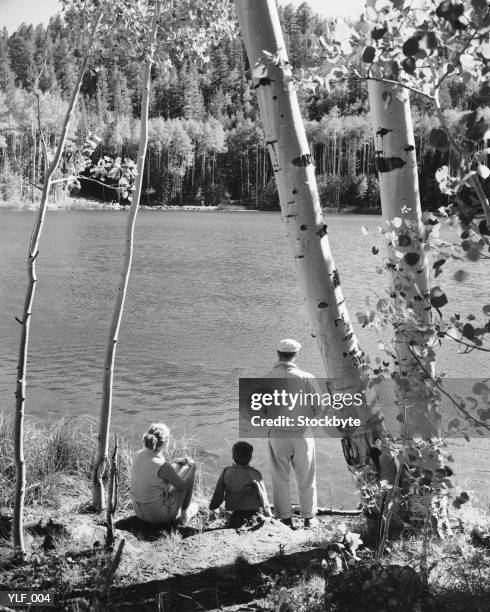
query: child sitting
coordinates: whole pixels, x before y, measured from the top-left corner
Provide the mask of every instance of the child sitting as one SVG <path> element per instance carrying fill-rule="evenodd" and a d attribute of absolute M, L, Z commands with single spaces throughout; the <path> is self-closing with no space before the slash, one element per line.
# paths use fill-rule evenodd
<path fill-rule="evenodd" d="M 239 441 L 233 445 L 232 450 L 234 464 L 224 469 L 219 478 L 209 507 L 211 511 L 217 510 L 224 500 L 225 502 L 225 509 L 233 512 L 230 521 L 230 527 L 238 527 L 260 511 L 267 516 L 271 515 L 268 499 L 261 473 L 254 468 L 249 466 L 253 451 L 253 446 L 245 441 Z"/>

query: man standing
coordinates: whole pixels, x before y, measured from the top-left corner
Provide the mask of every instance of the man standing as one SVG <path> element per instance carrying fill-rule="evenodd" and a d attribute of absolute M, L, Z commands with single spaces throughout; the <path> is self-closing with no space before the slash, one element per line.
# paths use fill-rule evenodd
<path fill-rule="evenodd" d="M 299 497 L 299 505 L 305 527 L 310 527 L 317 510 L 316 470 L 315 443 L 309 428 L 297 426 L 283 427 L 276 427 L 269 430 L 268 439 L 275 516 L 285 524 L 294 529 L 292 518 L 293 514 L 290 495 L 290 474 L 292 466 L 295 476 Z M 293 339 L 283 339 L 277 346 L 278 361 L 265 378 L 269 379 L 269 386 L 280 393 L 284 390 L 288 393 L 318 394 L 313 375 L 298 368 L 295 362 L 302 345 Z M 286 406 L 275 406 L 266 411 L 269 416 L 297 416 L 301 413 L 316 417 L 322 411 L 311 402 L 299 407 L 297 403 Z"/>

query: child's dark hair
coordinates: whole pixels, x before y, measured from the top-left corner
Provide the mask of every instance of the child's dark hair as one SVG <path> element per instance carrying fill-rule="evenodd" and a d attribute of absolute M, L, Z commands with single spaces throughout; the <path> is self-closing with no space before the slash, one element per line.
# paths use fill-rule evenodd
<path fill-rule="evenodd" d="M 232 449 L 232 453 L 233 459 L 236 464 L 245 466 L 248 465 L 252 457 L 253 451 L 253 446 L 247 442 L 243 441 L 239 441 L 233 445 Z"/>

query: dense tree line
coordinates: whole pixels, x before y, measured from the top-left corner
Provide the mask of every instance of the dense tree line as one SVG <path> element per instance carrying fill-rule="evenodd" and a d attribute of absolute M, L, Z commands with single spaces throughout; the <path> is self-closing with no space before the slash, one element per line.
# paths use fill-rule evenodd
<path fill-rule="evenodd" d="M 257 110 L 255 97 L 249 86 L 249 66 L 240 40 L 225 41 L 211 51 L 208 62 L 192 62 L 180 57 L 167 58 L 162 50 L 153 69 L 149 149 L 146 162 L 142 204 L 212 204 L 238 202 L 251 206 L 271 208 L 277 206 L 274 178 L 262 132 L 257 126 Z M 11 36 L 4 28 L 0 33 L 0 201 L 35 198 L 44 170 L 37 108 L 39 99 L 41 125 L 49 147 L 55 146 L 60 124 L 76 74 L 78 58 L 76 24 L 69 13 L 53 17 L 47 27 L 22 24 Z M 301 90 L 300 97 L 317 171 L 323 205 L 340 207 L 351 204 L 363 210 L 378 207 L 378 185 L 373 163 L 375 147 L 369 122 L 366 84 L 351 75 L 346 82 L 334 85 L 330 91 Z M 139 63 L 121 54 L 104 58 L 85 76 L 81 98 L 65 158 L 65 165 L 90 132 L 102 139 L 93 156 L 95 164 L 100 157 L 134 158 L 137 146 L 140 81 Z M 315 38 L 329 27 L 328 22 L 315 14 L 306 3 L 296 9 L 291 5 L 281 7 L 280 12 L 290 57 L 295 69 L 300 70 L 310 64 Z M 414 99 L 415 130 L 425 205 L 443 203 L 433 173 L 443 160 L 428 144 L 428 132 L 436 124 L 424 102 Z M 115 179 L 105 183 L 81 180 L 81 194 L 127 203 L 121 190 L 114 189 Z M 463 83 L 451 83 L 446 88 L 447 106 L 455 108 L 454 117 L 468 105 L 471 93 Z"/>

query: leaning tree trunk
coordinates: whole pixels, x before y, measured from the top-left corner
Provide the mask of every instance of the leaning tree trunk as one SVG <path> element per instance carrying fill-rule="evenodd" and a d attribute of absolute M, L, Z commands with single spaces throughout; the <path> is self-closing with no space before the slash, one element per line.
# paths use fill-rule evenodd
<path fill-rule="evenodd" d="M 326 225 L 323 218 L 315 177 L 315 173 L 288 61 L 275 0 L 235 0 L 239 23 L 252 69 L 257 76 L 254 80 L 261 115 L 279 195 L 282 214 L 302 291 L 304 295 L 312 333 L 320 350 L 327 377 L 333 381 L 336 392 L 351 392 L 362 389 L 369 395 L 367 409 L 360 414 L 347 408 L 341 410 L 339 416 L 360 416 L 363 426 L 343 432 L 344 455 L 352 467 L 369 464 L 369 443 L 383 435 L 382 419 L 376 399 L 366 386 L 364 356 L 350 321 L 340 285 L 339 275 L 330 249 Z"/>
<path fill-rule="evenodd" d="M 35 290 L 37 285 L 36 262 L 39 252 L 39 246 L 46 212 L 46 208 L 52 186 L 53 176 L 57 169 L 64 149 L 72 117 L 78 98 L 83 77 L 85 73 L 97 30 L 103 13 L 99 12 L 91 30 L 87 52 L 81 63 L 66 113 L 60 136 L 53 159 L 47 168 L 45 173 L 40 203 L 37 213 L 29 245 L 27 262 L 28 282 L 22 316 L 18 321 L 21 326 L 21 335 L 17 371 L 18 371 L 15 396 L 16 400 L 16 408 L 14 430 L 14 446 L 16 469 L 16 483 L 13 524 L 13 540 L 15 549 L 22 555 L 26 552 L 23 534 L 23 522 L 25 487 L 26 479 L 23 444 L 25 404 L 26 400 L 27 361 L 30 326 Z M 47 150 L 45 146 L 44 154 L 47 160 Z"/>
<path fill-rule="evenodd" d="M 96 509 L 101 510 L 105 507 L 105 501 L 103 477 L 107 468 L 109 433 L 112 404 L 114 367 L 117 344 L 132 263 L 134 244 L 134 232 L 136 219 L 142 187 L 144 166 L 148 141 L 148 129 L 149 97 L 151 78 L 151 71 L 156 43 L 161 4 L 161 0 L 156 0 L 150 32 L 147 41 L 147 50 L 144 68 L 141 108 L 140 138 L 138 151 L 136 177 L 126 229 L 126 245 L 117 296 L 113 313 L 106 352 L 104 367 L 102 397 L 99 425 L 98 444 L 93 469 L 92 503 Z"/>
<path fill-rule="evenodd" d="M 392 273 L 389 289 L 395 311 L 394 350 L 396 357 L 395 393 L 402 438 L 407 441 L 415 437 L 425 440 L 439 439 L 441 435 L 440 416 L 436 408 L 434 394 L 430 380 L 434 376 L 435 357 L 431 324 L 430 265 L 427 257 L 421 208 L 415 143 L 408 91 L 400 86 L 369 79 L 368 86 L 372 122 L 375 133 L 375 163 L 379 179 L 382 214 L 388 231 L 394 233 L 387 246 L 389 268 Z M 426 518 L 427 506 L 434 505 L 438 511 L 433 513 L 440 522 L 441 531 L 447 529 L 446 496 L 429 494 L 414 496 L 411 505 L 412 518 Z M 418 467 L 426 471 L 426 477 L 442 466 L 442 457 L 423 452 Z"/>

